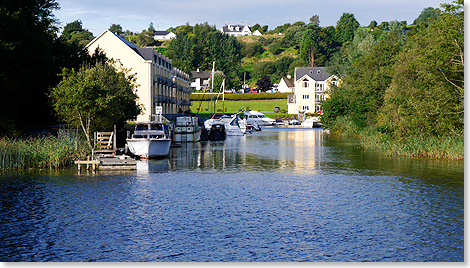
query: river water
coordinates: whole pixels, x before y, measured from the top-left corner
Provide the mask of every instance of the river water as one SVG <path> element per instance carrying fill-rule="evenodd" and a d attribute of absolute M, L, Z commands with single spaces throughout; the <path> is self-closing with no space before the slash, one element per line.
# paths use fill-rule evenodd
<path fill-rule="evenodd" d="M 110 261 L 163 262 L 222 261 L 327 261 L 420 261 L 464 261 L 464 161 L 417 159 L 389 157 L 361 148 L 358 141 L 324 135 L 323 130 L 285 127 L 265 127 L 263 131 L 241 137 L 228 137 L 226 141 L 188 144 L 173 148 L 169 157 L 161 160 L 139 161 L 137 172 L 119 172 L 78 175 L 76 169 L 0 175 L 0 261 Z"/>

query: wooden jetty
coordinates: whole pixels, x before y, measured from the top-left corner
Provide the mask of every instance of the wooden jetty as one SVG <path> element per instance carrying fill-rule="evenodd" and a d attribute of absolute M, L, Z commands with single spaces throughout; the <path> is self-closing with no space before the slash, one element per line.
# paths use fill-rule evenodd
<path fill-rule="evenodd" d="M 91 167 L 93 172 L 97 170 L 105 170 L 109 171 L 118 170 L 136 170 L 137 165 L 135 160 L 130 157 L 126 155 L 116 156 L 116 129 L 112 132 L 95 132 L 94 137 L 95 143 L 95 147 L 94 154 L 92 158 L 89 156 L 87 160 L 81 161 L 75 161 L 78 167 L 79 173 L 82 165 L 85 165 L 87 170 Z"/>

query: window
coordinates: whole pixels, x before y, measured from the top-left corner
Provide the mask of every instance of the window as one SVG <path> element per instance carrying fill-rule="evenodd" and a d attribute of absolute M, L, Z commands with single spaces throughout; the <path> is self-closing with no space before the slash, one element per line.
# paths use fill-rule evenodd
<path fill-rule="evenodd" d="M 316 83 L 315 87 L 315 91 L 321 92 L 324 91 L 324 88 L 322 83 Z"/>
<path fill-rule="evenodd" d="M 302 87 L 304 88 L 308 88 L 309 86 L 309 81 L 306 79 L 305 78 L 302 82 Z"/>
<path fill-rule="evenodd" d="M 303 95 L 303 99 L 309 99 L 309 95 Z"/>
<path fill-rule="evenodd" d="M 309 106 L 302 106 L 302 108 L 304 111 L 308 111 L 309 110 Z"/>

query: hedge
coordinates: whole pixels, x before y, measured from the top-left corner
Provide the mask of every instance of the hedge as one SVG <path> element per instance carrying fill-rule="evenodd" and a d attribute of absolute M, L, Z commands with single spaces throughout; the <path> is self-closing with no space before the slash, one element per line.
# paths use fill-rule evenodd
<path fill-rule="evenodd" d="M 225 100 L 257 100 L 278 99 L 287 99 L 288 94 L 294 94 L 292 93 L 232 93 L 230 94 L 225 94 Z M 211 99 L 211 95 L 209 94 L 191 94 L 190 97 L 190 101 L 198 101 L 203 100 L 207 101 Z M 214 99 L 218 97 L 215 93 L 213 96 Z M 222 94 L 220 94 L 218 99 L 222 99 Z"/>

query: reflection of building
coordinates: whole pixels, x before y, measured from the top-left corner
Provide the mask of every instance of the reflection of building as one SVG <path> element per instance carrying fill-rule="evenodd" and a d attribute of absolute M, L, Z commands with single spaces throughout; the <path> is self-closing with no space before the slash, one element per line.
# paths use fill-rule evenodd
<path fill-rule="evenodd" d="M 157 105 L 163 107 L 163 114 L 174 114 L 183 111 L 188 111 L 191 104 L 188 97 L 191 93 L 189 75 L 177 69 L 172 67 L 172 61 L 151 48 L 140 48 L 118 35 L 106 30 L 90 42 L 86 47 L 89 53 L 94 53 L 95 49 L 99 48 L 105 52 L 107 57 L 117 60 L 122 64 L 124 68 L 130 69 L 130 73 L 136 73 L 138 102 L 142 105 L 143 109 L 142 113 L 137 117 L 137 121 L 148 121 L 155 113 Z"/>
<path fill-rule="evenodd" d="M 321 113 L 321 102 L 329 96 L 325 93 L 331 88 L 332 85 L 337 85 L 341 81 L 337 76 L 329 74 L 326 70 L 326 67 L 295 67 L 294 84 L 294 94 L 288 96 L 288 114 L 297 114 L 300 112 L 312 113 L 316 112 Z"/>

